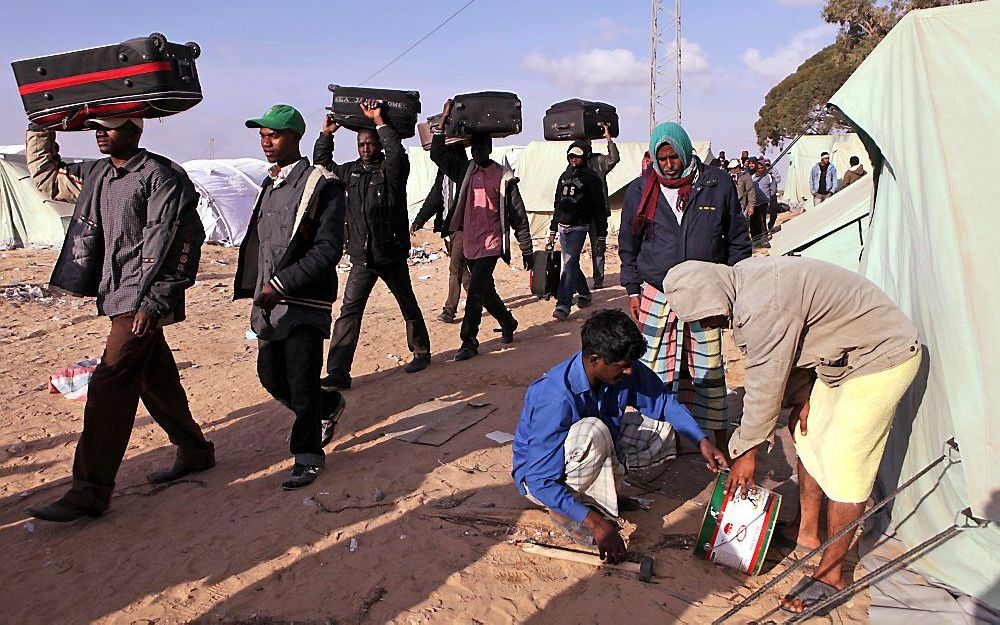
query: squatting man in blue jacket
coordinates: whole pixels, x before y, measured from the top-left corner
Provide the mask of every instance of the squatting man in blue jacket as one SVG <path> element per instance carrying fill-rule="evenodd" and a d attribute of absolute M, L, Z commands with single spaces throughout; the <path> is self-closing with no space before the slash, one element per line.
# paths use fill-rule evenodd
<path fill-rule="evenodd" d="M 599 310 L 584 323 L 582 331 L 582 350 L 553 368 L 529 387 L 513 444 L 513 479 L 522 495 L 547 508 L 552 521 L 579 544 L 597 544 L 601 557 L 614 564 L 626 557 L 626 548 L 615 521 L 619 512 L 617 481 L 629 470 L 655 465 L 673 456 L 669 425 L 696 444 L 710 471 L 728 467 L 724 454 L 711 443 L 689 412 L 666 387 L 654 372 L 637 360 L 646 351 L 646 341 L 631 318 L 620 310 Z M 642 413 L 624 412 L 630 407 Z"/>

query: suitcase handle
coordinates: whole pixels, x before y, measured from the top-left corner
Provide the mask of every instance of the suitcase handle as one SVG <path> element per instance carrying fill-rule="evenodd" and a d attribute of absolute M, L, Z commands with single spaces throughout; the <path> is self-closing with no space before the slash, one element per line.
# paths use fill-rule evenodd
<path fill-rule="evenodd" d="M 557 130 L 566 130 L 571 128 L 575 126 L 575 124 L 573 123 L 565 123 L 563 124 L 553 124 L 553 127 Z"/>

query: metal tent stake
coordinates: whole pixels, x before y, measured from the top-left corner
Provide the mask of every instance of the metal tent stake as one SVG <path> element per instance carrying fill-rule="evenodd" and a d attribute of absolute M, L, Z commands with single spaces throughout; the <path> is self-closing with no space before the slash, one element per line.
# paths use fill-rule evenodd
<path fill-rule="evenodd" d="M 895 558 L 889 561 L 813 606 L 787 620 L 783 625 L 795 623 L 810 617 L 850 595 L 868 586 L 885 573 L 895 570 L 914 559 L 922 552 L 926 551 L 950 538 L 961 531 L 968 529 L 978 529 L 986 526 L 988 522 L 974 517 L 970 507 L 958 513 L 966 518 L 963 523 L 957 522 Z"/>
<path fill-rule="evenodd" d="M 951 459 L 951 451 L 960 452 L 959 447 L 954 438 L 950 438 L 945 443 L 946 448 L 943 454 L 898 487 L 852 523 L 843 528 L 780 574 L 766 583 L 724 614 L 713 621 L 712 625 L 719 625 L 756 600 L 806 563 L 816 555 L 825 550 L 829 545 L 843 537 L 884 507 L 900 493 L 945 460 L 950 460 L 949 465 L 961 461 Z"/>

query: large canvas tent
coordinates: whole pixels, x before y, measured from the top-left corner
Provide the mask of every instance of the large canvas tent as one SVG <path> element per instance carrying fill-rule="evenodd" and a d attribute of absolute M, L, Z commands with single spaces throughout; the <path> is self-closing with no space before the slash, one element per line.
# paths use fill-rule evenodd
<path fill-rule="evenodd" d="M 227 245 L 239 245 L 245 235 L 256 199 L 267 173 L 269 165 L 263 160 L 248 158 L 237 159 L 195 160 L 185 162 L 182 166 L 188 174 L 200 195 L 198 209 L 206 234 L 206 242 Z"/>
<path fill-rule="evenodd" d="M 1000 291 L 996 286 L 995 234 L 1000 228 L 1000 216 L 989 184 L 994 178 L 992 159 L 1000 132 L 1000 65 L 1000 2 L 984 2 L 910 12 L 883 40 L 831 100 L 862 134 L 875 166 L 875 198 L 859 271 L 887 292 L 914 321 L 927 348 L 924 368 L 896 415 L 874 493 L 877 499 L 941 455 L 945 441 L 954 435 L 961 448 L 961 463 L 942 465 L 901 493 L 893 503 L 884 528 L 911 548 L 962 518 L 958 512 L 968 507 L 979 517 L 1000 520 L 996 432 L 1000 402 L 1000 372 L 994 352 L 1000 344 Z M 916 560 L 915 569 L 1000 609 L 1000 530 L 995 523 L 986 528 L 964 531 Z"/>
<path fill-rule="evenodd" d="M 869 219 L 873 190 L 873 176 L 866 175 L 825 202 L 790 220 L 783 223 L 770 242 L 770 255 L 797 255 L 826 261 L 852 271 L 858 271 L 865 233 Z"/>
<path fill-rule="evenodd" d="M 851 156 L 858 156 L 866 171 L 871 172 L 872 168 L 867 152 L 859 136 L 854 133 L 835 135 L 805 135 L 798 138 L 788 152 L 789 162 L 783 194 L 783 200 L 791 206 L 812 206 L 812 196 L 809 185 L 812 168 L 819 160 L 822 152 L 828 152 L 837 171 L 839 188 L 843 177 L 848 169 Z"/>
<path fill-rule="evenodd" d="M 65 221 L 72 215 L 73 205 L 44 199 L 34 186 L 24 164 L 24 157 L 5 155 L 0 159 L 0 249 L 9 249 L 15 247 L 49 246 L 61 244 L 65 233 Z"/>

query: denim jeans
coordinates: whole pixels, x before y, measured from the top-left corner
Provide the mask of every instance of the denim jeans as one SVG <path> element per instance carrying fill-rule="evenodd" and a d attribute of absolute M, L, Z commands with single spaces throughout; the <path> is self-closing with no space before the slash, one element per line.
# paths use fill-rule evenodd
<path fill-rule="evenodd" d="M 585 277 L 580 266 L 580 255 L 588 234 L 587 229 L 577 231 L 564 231 L 560 233 L 560 241 L 563 263 L 557 295 L 557 308 L 568 310 L 572 307 L 574 293 L 579 293 L 582 297 L 590 298 L 591 294 Z"/>

